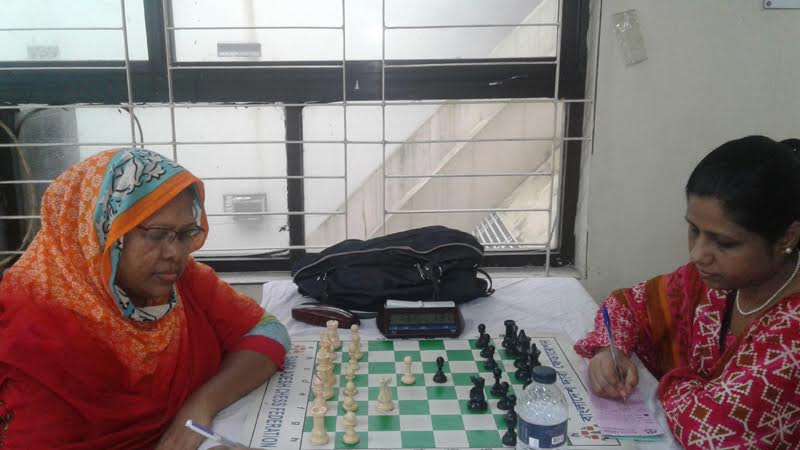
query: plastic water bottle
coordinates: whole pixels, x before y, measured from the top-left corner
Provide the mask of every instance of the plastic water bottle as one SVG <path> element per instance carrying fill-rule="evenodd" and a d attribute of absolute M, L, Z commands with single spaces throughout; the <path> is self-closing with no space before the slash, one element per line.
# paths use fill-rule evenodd
<path fill-rule="evenodd" d="M 566 443 L 567 431 L 568 406 L 562 390 L 555 384 L 557 375 L 553 368 L 544 366 L 538 366 L 533 369 L 532 377 L 533 381 L 522 393 L 520 405 L 517 409 L 519 419 L 518 424 L 518 437 L 516 449 L 520 450 L 543 449 L 561 447 Z"/>

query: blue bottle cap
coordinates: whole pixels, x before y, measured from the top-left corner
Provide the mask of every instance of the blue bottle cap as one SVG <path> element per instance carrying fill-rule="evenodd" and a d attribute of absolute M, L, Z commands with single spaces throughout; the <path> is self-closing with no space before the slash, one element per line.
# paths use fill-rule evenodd
<path fill-rule="evenodd" d="M 545 366 L 538 366 L 533 369 L 532 376 L 533 381 L 544 384 L 551 384 L 555 383 L 557 375 L 555 370 L 551 367 Z"/>

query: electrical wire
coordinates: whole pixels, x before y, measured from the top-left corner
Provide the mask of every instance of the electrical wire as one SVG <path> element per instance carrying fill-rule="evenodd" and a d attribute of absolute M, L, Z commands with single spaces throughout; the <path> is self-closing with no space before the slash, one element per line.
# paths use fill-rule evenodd
<path fill-rule="evenodd" d="M 33 184 L 25 184 L 23 188 L 28 190 L 27 195 L 23 191 L 23 197 L 27 206 L 28 211 L 33 212 L 36 206 L 36 194 Z M 17 251 L 22 251 L 32 239 L 35 219 L 27 219 L 27 228 L 18 248 Z M 32 171 L 20 147 L 14 146 L 18 154 L 19 164 L 25 177 L 32 180 Z M 18 140 L 17 136 L 9 126 L 0 120 L 0 126 L 7 134 L 14 144 L 18 144 Z M 8 262 L 14 259 L 17 255 L 11 254 L 0 261 L 0 270 L 4 269 Z"/>

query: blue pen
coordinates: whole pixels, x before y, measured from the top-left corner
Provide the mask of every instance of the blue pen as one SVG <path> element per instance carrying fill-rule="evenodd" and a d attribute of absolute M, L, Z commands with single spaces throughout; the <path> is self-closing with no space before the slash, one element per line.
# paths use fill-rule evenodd
<path fill-rule="evenodd" d="M 620 382 L 624 384 L 625 379 L 622 375 L 620 370 L 619 359 L 612 331 L 611 324 L 608 312 L 604 303 L 602 306 L 602 311 L 604 323 L 608 336 L 609 340 L 609 344 L 613 362 L 615 366 L 616 372 Z M 623 395 L 623 399 L 626 403 L 628 401 Z"/>

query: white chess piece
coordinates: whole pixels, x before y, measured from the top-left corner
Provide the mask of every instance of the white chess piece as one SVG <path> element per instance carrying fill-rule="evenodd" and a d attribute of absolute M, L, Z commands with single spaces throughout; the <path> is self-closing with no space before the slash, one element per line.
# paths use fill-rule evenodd
<path fill-rule="evenodd" d="M 329 442 L 329 437 L 324 424 L 324 417 L 327 410 L 326 408 L 312 408 L 311 412 L 313 417 L 313 426 L 310 437 L 311 443 L 318 446 L 324 445 Z"/>
<path fill-rule="evenodd" d="M 351 357 L 348 363 L 348 370 L 352 369 L 354 373 L 358 371 L 359 367 L 359 363 L 357 359 L 356 359 L 351 356 Z"/>
<path fill-rule="evenodd" d="M 353 381 L 355 376 L 355 371 L 351 366 L 350 368 L 349 364 L 346 370 L 346 379 L 349 381 Z"/>
<path fill-rule="evenodd" d="M 394 404 L 389 386 L 390 378 L 383 378 L 380 382 L 380 389 L 376 409 L 382 412 L 388 412 L 394 410 Z"/>
<path fill-rule="evenodd" d="M 355 427 L 357 422 L 355 413 L 351 411 L 347 411 L 344 416 L 342 420 L 342 424 Z"/>
<path fill-rule="evenodd" d="M 401 379 L 402 383 L 408 385 L 415 384 L 416 378 L 412 373 L 412 368 L 411 370 L 412 362 L 412 357 L 407 355 L 404 359 L 405 370 L 404 374 Z"/>
<path fill-rule="evenodd" d="M 331 342 L 331 349 L 335 351 L 339 349 L 341 345 L 341 342 L 339 338 L 338 331 L 338 321 L 334 320 L 330 320 L 326 322 L 328 334 Z"/>
<path fill-rule="evenodd" d="M 347 382 L 344 391 L 347 395 L 353 396 L 357 395 L 358 391 L 354 384 L 352 380 Z"/>
<path fill-rule="evenodd" d="M 333 350 L 332 343 L 329 335 L 326 328 L 321 334 L 319 344 L 320 349 L 318 355 L 318 359 L 326 358 L 332 362 L 335 358 L 336 354 Z"/>
<path fill-rule="evenodd" d="M 319 376 L 319 374 L 316 374 L 312 382 L 312 391 L 315 397 L 313 403 L 312 408 L 326 408 L 326 400 L 323 394 L 323 382 Z"/>
<path fill-rule="evenodd" d="M 358 410 L 358 406 L 357 402 L 355 402 L 352 395 L 349 395 L 345 393 L 345 397 L 343 403 L 343 408 L 347 411 L 354 412 Z"/>
<path fill-rule="evenodd" d="M 333 386 L 335 383 L 335 377 L 332 372 L 332 368 L 326 371 L 322 376 L 323 381 L 323 385 L 322 396 L 327 400 L 331 399 L 334 394 L 333 390 Z"/>
<path fill-rule="evenodd" d="M 355 358 L 358 362 L 362 358 L 363 354 L 361 350 L 361 347 L 359 331 L 359 326 L 355 324 L 351 326 L 351 333 L 350 356 L 351 359 Z"/>
<path fill-rule="evenodd" d="M 345 432 L 342 438 L 344 443 L 350 445 L 357 444 L 360 440 L 360 436 L 355 431 L 354 426 L 350 425 L 345 425 Z"/>

